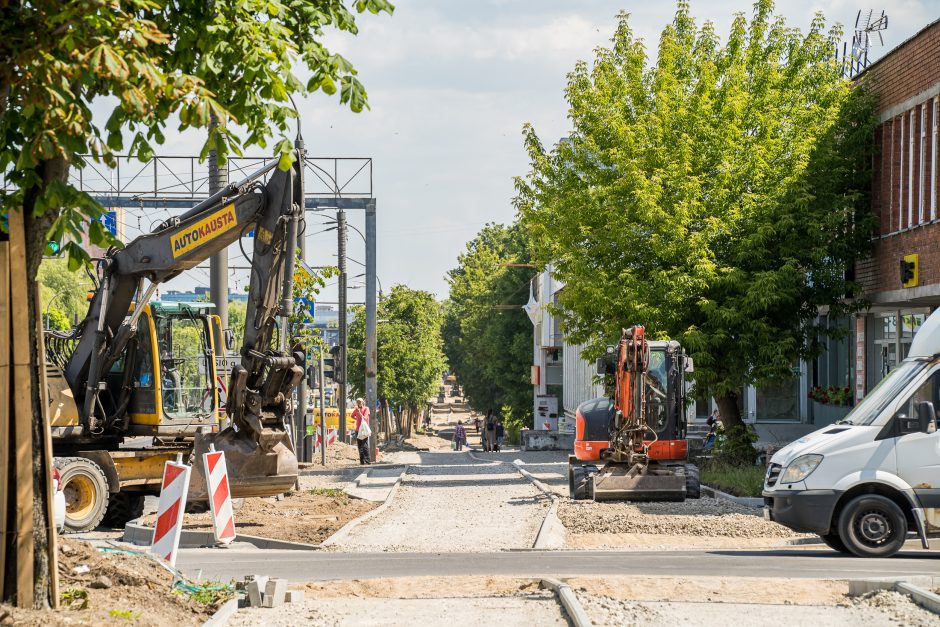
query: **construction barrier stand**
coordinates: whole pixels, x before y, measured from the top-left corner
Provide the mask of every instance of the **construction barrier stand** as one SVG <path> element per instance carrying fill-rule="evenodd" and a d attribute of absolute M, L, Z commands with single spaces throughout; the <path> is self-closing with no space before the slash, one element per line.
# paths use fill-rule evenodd
<path fill-rule="evenodd" d="M 215 451 L 212 445 L 209 451 L 203 457 L 205 476 L 207 477 L 210 507 L 213 517 L 215 538 L 217 542 L 227 544 L 233 541 L 236 535 L 230 489 L 227 473 L 227 468 L 223 451 Z"/>
<path fill-rule="evenodd" d="M 191 467 L 184 464 L 166 461 L 160 495 L 157 519 L 152 543 L 151 552 L 161 557 L 169 562 L 171 566 L 175 565 L 189 485 Z"/>

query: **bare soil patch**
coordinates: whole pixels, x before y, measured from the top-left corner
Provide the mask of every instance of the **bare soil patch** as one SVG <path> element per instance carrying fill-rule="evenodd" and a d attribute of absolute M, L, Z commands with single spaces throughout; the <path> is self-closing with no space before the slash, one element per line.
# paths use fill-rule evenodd
<path fill-rule="evenodd" d="M 845 581 L 746 577 L 636 577 L 615 575 L 602 577 L 573 577 L 565 580 L 578 594 L 584 593 L 634 601 L 678 601 L 694 603 L 711 602 L 818 605 L 833 605 L 846 602 L 849 585 Z"/>
<path fill-rule="evenodd" d="M 91 545 L 81 541 L 64 539 L 59 537 L 59 574 L 61 605 L 59 610 L 23 610 L 4 605 L 0 607 L 0 623 L 28 627 L 47 627 L 51 625 L 136 625 L 158 627 L 201 625 L 228 596 L 217 596 L 210 605 L 197 602 L 184 593 L 173 589 L 173 575 L 150 558 L 142 554 L 123 552 L 101 553 Z M 88 572 L 76 573 L 75 568 L 88 566 Z"/>
<path fill-rule="evenodd" d="M 306 595 L 315 598 L 348 598 L 352 597 L 405 599 L 410 598 L 448 597 L 458 596 L 465 597 L 488 597 L 533 592 L 540 590 L 539 581 L 533 579 L 493 576 L 476 576 L 432 577 L 428 576 L 341 581 L 324 581 L 308 583 L 303 586 Z"/>
<path fill-rule="evenodd" d="M 266 498 L 246 498 L 242 506 L 235 512 L 236 532 L 273 539 L 314 544 L 322 542 L 349 521 L 373 509 L 378 503 L 352 498 L 337 489 L 314 488 L 285 494 L 281 501 L 274 497 Z M 211 512 L 199 514 L 186 514 L 184 520 L 184 529 L 212 530 Z M 141 522 L 152 527 L 156 516 L 146 516 Z"/>

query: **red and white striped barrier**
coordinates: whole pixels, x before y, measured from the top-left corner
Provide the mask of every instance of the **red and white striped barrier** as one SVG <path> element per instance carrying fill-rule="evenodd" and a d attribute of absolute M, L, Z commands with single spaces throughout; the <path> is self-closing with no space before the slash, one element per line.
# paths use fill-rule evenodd
<path fill-rule="evenodd" d="M 326 443 L 328 447 L 334 445 L 337 439 L 337 430 L 331 427 L 327 429 L 327 434 Z M 320 451 L 322 444 L 322 438 L 320 426 L 317 424 L 314 451 L 316 454 Z"/>
<path fill-rule="evenodd" d="M 190 479 L 190 467 L 182 463 L 166 461 L 160 495 L 157 519 L 152 544 L 151 551 L 169 562 L 171 566 L 175 565 Z"/>
<path fill-rule="evenodd" d="M 228 544 L 234 540 L 236 536 L 230 490 L 225 459 L 223 451 L 215 451 L 214 446 L 210 445 L 210 451 L 203 456 L 205 475 L 207 479 L 210 507 L 213 517 L 215 538 L 217 542 Z"/>

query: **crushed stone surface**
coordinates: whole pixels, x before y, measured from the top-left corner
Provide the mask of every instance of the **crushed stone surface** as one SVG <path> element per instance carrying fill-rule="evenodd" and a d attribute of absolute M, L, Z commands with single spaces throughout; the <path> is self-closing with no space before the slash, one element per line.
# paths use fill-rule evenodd
<path fill-rule="evenodd" d="M 603 595 L 578 594 L 579 599 L 596 626 L 623 627 L 657 625 L 695 625 L 699 627 L 726 627 L 730 624 L 760 625 L 764 627 L 792 627 L 796 625 L 812 625 L 816 627 L 890 627 L 901 625 L 912 627 L 937 626 L 937 616 L 919 607 L 906 596 L 893 592 L 882 591 L 863 597 L 849 600 L 837 605 L 811 605 L 752 603 L 709 603 L 642 601 L 623 600 Z"/>
<path fill-rule="evenodd" d="M 341 551 L 357 551 L 482 552 L 514 548 L 531 548 L 551 501 L 509 464 L 475 462 L 465 452 L 421 452 L 422 465 L 410 467 L 399 490 L 387 509 L 357 527 L 345 538 L 330 548 Z"/>
<path fill-rule="evenodd" d="M 802 536 L 776 523 L 764 520 L 757 509 L 718 499 L 703 498 L 681 502 L 661 502 L 643 503 L 576 501 L 565 499 L 559 502 L 558 516 L 570 534 L 606 533 L 611 534 L 641 533 L 646 534 L 667 534 L 691 536 L 747 538 L 763 537 L 782 538 L 797 538 Z"/>
<path fill-rule="evenodd" d="M 248 608 L 240 610 L 227 624 L 232 627 L 245 627 L 259 625 L 275 627 L 290 627 L 301 624 L 319 627 L 373 626 L 378 627 L 411 627 L 415 625 L 457 627 L 477 627 L 481 625 L 559 627 L 569 625 L 564 613 L 551 592 L 538 592 L 522 595 L 481 597 L 409 598 L 401 599 L 379 598 L 344 598 L 306 599 L 303 604 L 282 606 L 276 609 Z"/>

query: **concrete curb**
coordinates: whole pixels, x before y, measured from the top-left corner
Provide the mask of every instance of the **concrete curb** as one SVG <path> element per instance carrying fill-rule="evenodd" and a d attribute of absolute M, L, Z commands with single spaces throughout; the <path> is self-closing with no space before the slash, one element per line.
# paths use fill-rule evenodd
<path fill-rule="evenodd" d="M 566 538 L 567 532 L 557 515 L 558 503 L 557 499 L 553 499 L 552 504 L 543 520 L 533 545 L 532 549 L 537 550 L 558 550 L 566 548 Z"/>
<path fill-rule="evenodd" d="M 916 604 L 940 616 L 940 595 L 931 592 L 905 582 L 897 582 L 896 589 L 900 592 L 910 595 Z"/>
<path fill-rule="evenodd" d="M 348 536 L 350 532 L 362 523 L 367 521 L 386 510 L 390 505 L 410 467 L 411 466 L 405 466 L 395 483 L 390 490 L 386 500 L 378 507 L 350 521 L 318 545 L 318 548 L 323 547 L 331 546 L 344 539 Z"/>
<path fill-rule="evenodd" d="M 916 604 L 931 612 L 940 615 L 940 596 L 921 587 L 934 587 L 940 585 L 940 576 L 921 575 L 907 577 L 849 580 L 849 596 L 858 596 L 878 590 L 892 590 L 909 595 Z"/>
<path fill-rule="evenodd" d="M 263 549 L 303 550 L 311 551 L 319 549 L 316 545 L 282 540 L 273 539 L 238 533 L 235 541 L 251 544 L 258 548 Z M 132 520 L 126 524 L 122 541 L 138 546 L 150 547 L 153 535 L 153 527 L 146 526 Z M 216 544 L 214 533 L 210 531 L 185 530 L 181 530 L 179 548 L 192 548 L 211 547 Z"/>
<path fill-rule="evenodd" d="M 227 624 L 228 620 L 236 613 L 239 608 L 239 598 L 237 597 L 228 601 L 224 604 L 207 620 L 202 625 L 202 627 L 222 627 Z"/>
<path fill-rule="evenodd" d="M 785 542 L 785 546 L 802 546 L 806 545 L 817 546 L 826 546 L 824 542 L 820 539 L 816 538 L 798 538 L 800 539 L 788 540 Z"/>
<path fill-rule="evenodd" d="M 733 502 L 743 506 L 757 508 L 763 507 L 764 503 L 763 498 L 753 497 L 737 497 L 703 484 L 701 487 L 702 492 L 709 495 L 713 498 L 725 500 Z"/>
<path fill-rule="evenodd" d="M 592 627 L 593 623 L 577 598 L 573 590 L 566 584 L 560 581 L 550 578 L 541 578 L 541 584 L 553 590 L 569 617 L 572 623 L 576 627 Z"/>

